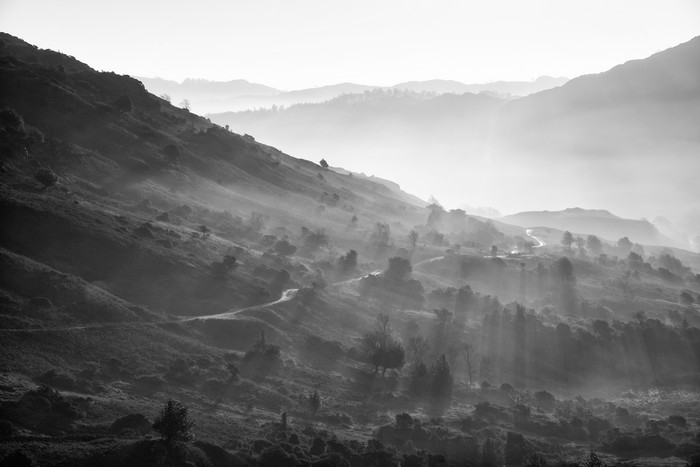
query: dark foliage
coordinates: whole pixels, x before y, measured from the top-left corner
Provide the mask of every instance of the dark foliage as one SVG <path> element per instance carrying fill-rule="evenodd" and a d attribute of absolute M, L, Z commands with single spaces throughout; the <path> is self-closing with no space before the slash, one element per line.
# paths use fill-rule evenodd
<path fill-rule="evenodd" d="M 188 408 L 179 402 L 169 399 L 155 420 L 152 427 L 156 431 L 161 435 L 162 439 L 168 443 L 173 443 L 179 441 L 188 441 L 192 439 L 193 435 L 191 430 L 194 424 L 190 419 L 188 413 Z"/>

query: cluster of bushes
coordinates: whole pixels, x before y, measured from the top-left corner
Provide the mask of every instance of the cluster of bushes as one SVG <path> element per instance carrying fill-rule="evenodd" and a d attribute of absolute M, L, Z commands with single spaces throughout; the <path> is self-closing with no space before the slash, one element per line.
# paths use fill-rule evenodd
<path fill-rule="evenodd" d="M 261 377 L 278 370 L 282 367 L 281 352 L 280 347 L 266 342 L 264 331 L 262 331 L 259 339 L 244 355 L 242 362 L 242 367 L 244 371 L 255 377 Z"/>
<path fill-rule="evenodd" d="M 411 371 L 410 378 L 410 385 L 409 390 L 413 396 L 430 396 L 439 401 L 447 402 L 451 398 L 453 386 L 453 376 L 449 365 L 444 354 L 441 354 L 438 358 L 434 365 L 429 368 L 421 361 L 414 365 Z"/>
<path fill-rule="evenodd" d="M 40 432 L 50 434 L 60 434 L 81 416 L 80 410 L 69 400 L 54 389 L 47 386 L 40 386 L 35 389 L 27 391 L 18 401 L 7 401 L 0 403 L 0 413 L 4 419 L 16 425 L 28 427 Z"/>
<path fill-rule="evenodd" d="M 386 271 L 380 275 L 369 275 L 363 278 L 360 282 L 360 290 L 362 295 L 368 298 L 374 297 L 408 308 L 421 308 L 425 300 L 424 295 L 424 289 L 421 283 L 417 280 L 411 278 L 412 267 L 408 259 L 396 256 L 389 258 L 389 265 Z"/>

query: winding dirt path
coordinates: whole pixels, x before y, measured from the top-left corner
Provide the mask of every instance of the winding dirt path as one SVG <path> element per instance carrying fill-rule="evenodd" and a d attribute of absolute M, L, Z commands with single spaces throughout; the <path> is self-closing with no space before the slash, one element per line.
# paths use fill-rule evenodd
<path fill-rule="evenodd" d="M 538 245 L 536 245 L 532 248 L 538 248 L 542 247 L 546 245 L 546 243 L 539 238 L 535 236 L 532 234 L 533 230 L 534 229 L 526 229 L 526 233 L 527 235 L 538 243 Z"/>
<path fill-rule="evenodd" d="M 182 323 L 215 319 L 233 319 L 242 312 L 265 308 L 292 300 L 300 289 L 286 289 L 282 293 L 280 298 L 274 301 L 262 304 L 246 307 L 217 314 L 200 316 L 186 317 L 180 316 L 173 320 L 149 322 L 139 321 L 135 321 L 111 323 L 94 323 L 81 325 L 47 328 L 0 329 L 0 332 L 27 333 L 74 331 L 109 328 L 112 327 L 134 325 L 158 325 L 165 324 Z M 330 285 L 331 287 L 349 284 L 359 281 L 367 276 L 381 274 L 384 270 L 377 270 L 358 277 L 334 283 Z M 442 259 L 445 257 L 442 256 L 426 259 L 412 266 L 415 267 Z"/>

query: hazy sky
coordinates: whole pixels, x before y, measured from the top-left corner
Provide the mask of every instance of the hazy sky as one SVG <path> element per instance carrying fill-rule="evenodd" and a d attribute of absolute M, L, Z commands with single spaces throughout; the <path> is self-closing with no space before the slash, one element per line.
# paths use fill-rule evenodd
<path fill-rule="evenodd" d="M 629 59 L 644 57 L 687 40 L 700 33 L 700 0 L 484 0 L 478 1 L 352 0 L 235 0 L 219 1 L 125 0 L 108 2 L 91 0 L 0 0 L 0 29 L 42 47 L 57 49 L 81 60 L 98 69 L 139 76 L 160 77 L 179 80 L 189 77 L 223 80 L 242 78 L 284 89 L 294 89 L 348 81 L 376 85 L 389 85 L 408 80 L 453 79 L 470 83 L 497 80 L 529 80 L 541 75 L 573 77 L 605 70 Z"/>

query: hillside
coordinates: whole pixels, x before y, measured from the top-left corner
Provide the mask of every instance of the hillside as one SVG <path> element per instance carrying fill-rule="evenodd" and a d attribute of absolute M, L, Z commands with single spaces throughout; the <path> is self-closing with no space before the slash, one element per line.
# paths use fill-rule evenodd
<path fill-rule="evenodd" d="M 620 238 L 627 237 L 633 242 L 648 245 L 657 245 L 673 247 L 679 246 L 677 242 L 661 234 L 654 225 L 645 220 L 622 219 L 605 210 L 588 210 L 577 208 L 572 208 L 559 211 L 535 211 L 518 213 L 497 218 L 502 222 L 527 228 L 540 226 L 553 228 L 583 234 L 592 234 L 611 241 L 616 241 Z"/>
<path fill-rule="evenodd" d="M 298 154 L 327 158 L 329 162 L 357 171 L 371 164 L 376 175 L 397 180 L 405 188 L 427 199 L 432 194 L 420 176 L 401 171 L 401 161 L 405 159 L 430 160 L 425 176 L 441 181 L 444 202 L 454 206 L 465 204 L 464 195 L 474 204 L 497 206 L 502 211 L 518 212 L 551 205 L 558 209 L 576 205 L 603 206 L 632 218 L 664 216 L 683 228 L 684 237 L 694 238 L 698 226 L 695 200 L 700 198 L 694 175 L 699 169 L 700 131 L 695 123 L 700 119 L 700 91 L 696 77 L 700 69 L 700 37 L 650 57 L 622 64 L 604 73 L 572 79 L 561 86 L 516 99 L 499 99 L 485 95 L 446 94 L 431 98 L 406 91 L 367 93 L 363 96 L 346 96 L 328 102 L 273 111 L 222 113 L 209 115 L 214 122 L 251 134 Z M 541 186 L 548 190 L 532 190 Z"/>
<path fill-rule="evenodd" d="M 297 90 L 283 91 L 260 84 L 240 79 L 222 82 L 199 79 L 187 79 L 181 82 L 156 78 L 137 77 L 144 85 L 148 91 L 158 96 L 168 95 L 173 103 L 179 105 L 185 98 L 189 101 L 192 111 L 199 114 L 210 114 L 282 107 L 307 103 L 321 103 L 348 94 L 358 94 L 377 89 L 393 89 L 418 93 L 429 93 L 437 95 L 448 93 L 456 94 L 485 92 L 506 97 L 515 96 L 522 96 L 559 86 L 567 82 L 566 78 L 540 77 L 533 81 L 503 81 L 479 84 L 469 84 L 448 80 L 411 81 L 386 87 L 349 83 L 341 83 Z"/>
<path fill-rule="evenodd" d="M 700 169 L 700 162 L 696 156 L 700 150 L 700 132 L 696 123 L 700 118 L 700 84 L 696 78 L 700 72 L 700 36 L 687 42 L 644 59 L 627 62 L 600 74 L 579 77 L 558 88 L 545 91 L 509 103 L 501 112 L 497 135 L 497 151 L 508 161 L 511 153 L 551 167 L 559 178 L 566 179 L 570 184 L 569 189 L 588 193 L 589 204 L 602 205 L 617 210 L 627 197 L 646 207 L 649 212 L 666 212 L 670 218 L 678 218 L 695 205 L 694 200 L 700 199 L 700 191 L 691 174 Z M 622 178 L 629 181 L 621 190 L 616 182 Z"/>
<path fill-rule="evenodd" d="M 192 103 L 196 104 L 200 101 L 212 99 L 224 99 L 245 96 L 273 96 L 280 93 L 281 91 L 271 87 L 241 79 L 222 82 L 199 79 L 186 79 L 181 82 L 156 78 L 135 77 L 153 94 L 160 96 L 164 94 L 169 95 L 175 104 L 186 98 Z"/>
<path fill-rule="evenodd" d="M 698 254 L 663 249 L 634 256 L 609 245 L 564 250 L 549 239 L 562 233 L 545 227 L 528 229 L 443 208 L 402 191 L 395 181 L 374 174 L 374 163 L 357 172 L 318 165 L 222 127 L 151 94 L 134 78 L 94 70 L 80 61 L 2 33 L 0 49 L 0 466 L 173 466 L 180 467 L 283 466 L 577 465 L 584 460 L 629 465 L 676 465 L 695 462 L 700 454 L 700 359 L 700 280 Z M 436 134 L 446 132 L 438 112 L 455 101 L 390 91 L 344 98 L 357 107 L 357 128 L 389 100 L 407 127 L 420 121 Z M 465 116 L 502 105 L 500 99 L 464 94 L 452 110 Z M 407 164 L 406 156 L 392 167 L 396 174 Z"/>

